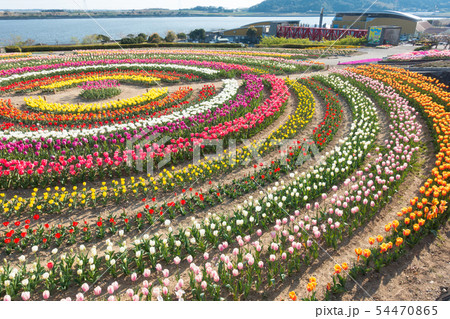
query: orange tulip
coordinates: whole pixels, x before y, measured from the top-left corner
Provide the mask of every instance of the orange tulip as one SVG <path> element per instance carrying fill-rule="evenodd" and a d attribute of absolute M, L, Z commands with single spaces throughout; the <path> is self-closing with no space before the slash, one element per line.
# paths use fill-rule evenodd
<path fill-rule="evenodd" d="M 348 270 L 348 264 L 345 262 L 341 264 L 342 269 L 344 270 Z"/>
<path fill-rule="evenodd" d="M 386 225 L 385 226 L 385 231 L 388 232 L 389 232 L 391 228 L 391 224 L 390 223 Z"/>
<path fill-rule="evenodd" d="M 379 235 L 378 234 L 377 238 L 376 238 L 379 243 L 383 241 L 383 236 Z"/>
<path fill-rule="evenodd" d="M 294 291 L 290 291 L 292 292 L 289 292 L 289 298 L 294 301 L 297 301 L 297 297 L 295 292 Z"/>
<path fill-rule="evenodd" d="M 420 228 L 419 224 L 414 224 L 413 227 L 414 231 L 416 231 L 416 232 L 420 230 Z"/>
<path fill-rule="evenodd" d="M 307 286 L 307 291 L 310 292 L 314 290 L 315 289 L 315 285 L 312 283 L 308 283 Z"/>
<path fill-rule="evenodd" d="M 405 236 L 409 236 L 410 234 L 410 230 L 408 229 L 404 229 L 403 232 L 404 237 Z"/>
<path fill-rule="evenodd" d="M 338 274 L 342 271 L 340 270 L 342 270 L 340 265 L 338 264 L 337 263 L 334 267 L 335 272 L 333 273 Z"/>
<path fill-rule="evenodd" d="M 395 245 L 398 247 L 399 246 L 403 243 L 403 238 L 399 237 L 396 239 L 396 241 Z"/>
<path fill-rule="evenodd" d="M 360 248 L 355 248 L 355 252 L 357 255 L 357 261 L 359 261 L 360 256 L 362 253 L 362 249 Z"/>
<path fill-rule="evenodd" d="M 399 221 L 398 220 L 394 220 L 392 223 L 392 225 L 394 228 L 395 230 L 399 225 Z"/>
<path fill-rule="evenodd" d="M 364 249 L 363 251 L 363 255 L 365 258 L 369 258 L 371 254 L 371 251 L 368 249 Z"/>
<path fill-rule="evenodd" d="M 410 222 L 410 219 L 409 218 L 405 218 L 404 221 L 404 222 L 407 226 Z"/>
<path fill-rule="evenodd" d="M 369 237 L 369 244 L 372 245 L 375 243 L 375 238 L 371 237 Z"/>

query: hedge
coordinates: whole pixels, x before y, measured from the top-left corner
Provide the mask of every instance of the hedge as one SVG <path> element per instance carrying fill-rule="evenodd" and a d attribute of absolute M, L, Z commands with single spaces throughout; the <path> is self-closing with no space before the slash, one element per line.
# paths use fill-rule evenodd
<path fill-rule="evenodd" d="M 286 44 L 274 45 L 266 46 L 259 44 L 255 47 L 262 48 L 290 48 L 297 49 L 318 48 L 329 48 L 329 45 L 323 44 Z M 347 48 L 351 47 L 352 48 L 356 48 L 359 46 L 347 45 L 333 45 L 333 48 L 338 49 Z"/>

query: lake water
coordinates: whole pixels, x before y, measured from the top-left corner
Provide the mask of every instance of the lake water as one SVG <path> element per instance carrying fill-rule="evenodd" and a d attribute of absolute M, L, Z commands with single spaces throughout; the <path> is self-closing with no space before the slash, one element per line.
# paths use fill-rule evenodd
<path fill-rule="evenodd" d="M 115 39 L 119 39 L 129 34 L 136 34 L 141 33 L 151 34 L 155 32 L 162 36 L 166 35 L 167 31 L 171 30 L 177 33 L 182 32 L 188 33 L 193 30 L 201 27 L 207 31 L 236 28 L 244 25 L 261 21 L 299 20 L 303 24 L 308 24 L 312 26 L 319 23 L 319 17 L 299 17 L 167 17 L 125 18 L 73 19 L 45 19 L 15 20 L 0 20 L 0 45 L 6 45 L 10 44 L 12 39 L 19 36 L 22 40 L 33 39 L 35 43 L 56 44 L 65 44 L 72 43 L 74 37 L 80 40 L 87 35 L 94 34 L 102 34 L 107 35 Z M 334 17 L 324 17 L 323 22 L 329 25 Z"/>

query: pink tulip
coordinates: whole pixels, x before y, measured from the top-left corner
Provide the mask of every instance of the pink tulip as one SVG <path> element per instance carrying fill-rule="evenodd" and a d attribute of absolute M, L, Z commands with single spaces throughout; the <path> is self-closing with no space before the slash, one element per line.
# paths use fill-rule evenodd
<path fill-rule="evenodd" d="M 26 301 L 30 299 L 30 292 L 28 291 L 24 291 L 26 292 L 22 292 L 21 297 L 23 301 Z"/>
<path fill-rule="evenodd" d="M 47 300 L 50 296 L 50 292 L 47 290 L 46 289 L 43 293 L 43 299 Z"/>
<path fill-rule="evenodd" d="M 111 285 L 107 287 L 107 292 L 112 295 L 113 293 L 114 295 L 115 290 L 113 286 Z"/>
<path fill-rule="evenodd" d="M 133 289 L 127 289 L 126 292 L 126 296 L 127 294 L 130 298 L 131 297 L 135 294 L 134 293 Z"/>
<path fill-rule="evenodd" d="M 3 297 L 3 301 L 11 301 L 11 296 L 10 295 L 6 295 Z"/>
<path fill-rule="evenodd" d="M 84 283 L 81 287 L 81 288 L 85 294 L 89 289 L 89 285 L 86 283 Z"/>
<path fill-rule="evenodd" d="M 132 273 L 130 277 L 131 278 L 131 282 L 132 280 L 133 282 L 137 280 L 137 274 L 136 273 Z"/>
<path fill-rule="evenodd" d="M 84 297 L 83 293 L 78 293 L 76 296 L 76 301 L 84 301 Z"/>
<path fill-rule="evenodd" d="M 99 295 L 101 294 L 102 290 L 103 289 L 99 286 L 97 286 L 94 290 L 94 295 L 98 296 Z"/>

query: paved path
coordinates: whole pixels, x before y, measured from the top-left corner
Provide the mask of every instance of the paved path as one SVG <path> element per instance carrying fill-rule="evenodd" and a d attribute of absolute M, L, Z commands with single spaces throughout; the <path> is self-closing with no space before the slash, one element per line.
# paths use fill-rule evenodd
<path fill-rule="evenodd" d="M 336 66 L 340 62 L 346 62 L 359 60 L 366 59 L 379 58 L 383 58 L 391 55 L 413 51 L 418 46 L 406 45 L 401 45 L 397 46 L 394 46 L 390 48 L 386 49 L 380 49 L 372 47 L 365 47 L 357 49 L 361 54 L 348 57 L 332 57 L 317 59 L 315 60 L 322 62 L 331 66 Z"/>

